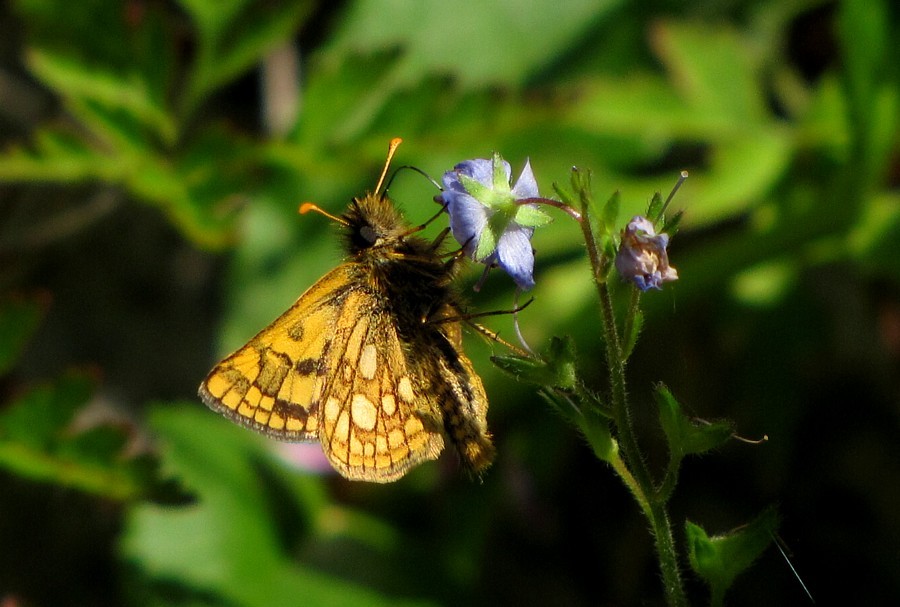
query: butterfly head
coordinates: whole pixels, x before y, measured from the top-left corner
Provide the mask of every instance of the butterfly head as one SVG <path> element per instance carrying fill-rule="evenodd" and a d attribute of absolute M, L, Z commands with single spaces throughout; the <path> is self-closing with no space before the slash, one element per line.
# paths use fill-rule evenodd
<path fill-rule="evenodd" d="M 354 199 L 347 210 L 342 216 L 345 229 L 348 250 L 353 255 L 358 255 L 366 251 L 399 245 L 409 230 L 398 211 L 387 197 L 379 194 L 369 193 L 363 197 Z"/>

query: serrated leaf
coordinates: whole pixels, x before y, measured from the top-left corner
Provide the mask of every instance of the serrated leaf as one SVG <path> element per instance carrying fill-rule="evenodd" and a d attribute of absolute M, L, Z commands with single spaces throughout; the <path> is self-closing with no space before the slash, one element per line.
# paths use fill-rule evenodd
<path fill-rule="evenodd" d="M 710 586 L 713 605 L 721 605 L 728 589 L 739 574 L 748 568 L 758 558 L 773 539 L 773 535 L 778 525 L 778 515 L 774 508 L 770 507 L 748 524 L 724 534 L 710 537 L 703 528 L 687 520 L 685 527 L 689 561 L 693 570 Z"/>

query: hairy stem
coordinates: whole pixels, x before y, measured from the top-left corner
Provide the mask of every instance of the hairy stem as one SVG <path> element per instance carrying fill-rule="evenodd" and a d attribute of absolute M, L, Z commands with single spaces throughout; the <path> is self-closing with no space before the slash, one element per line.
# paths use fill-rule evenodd
<path fill-rule="evenodd" d="M 616 325 L 612 299 L 606 279 L 607 272 L 612 262 L 600 250 L 597 236 L 592 231 L 588 205 L 583 206 L 584 217 L 581 223 L 593 272 L 594 281 L 598 291 L 606 348 L 606 354 L 610 383 L 610 395 L 612 414 L 625 464 L 613 467 L 632 492 L 650 522 L 663 580 L 665 594 L 668 604 L 673 607 L 681 607 L 687 605 L 670 521 L 666 509 L 667 496 L 658 493 L 634 433 L 627 396 L 624 353 Z M 633 298 L 629 316 L 635 313 L 636 302 Z"/>

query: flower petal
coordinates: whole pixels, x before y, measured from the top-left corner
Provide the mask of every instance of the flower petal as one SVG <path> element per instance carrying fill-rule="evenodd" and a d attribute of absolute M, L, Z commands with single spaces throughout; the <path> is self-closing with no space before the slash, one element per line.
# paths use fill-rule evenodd
<path fill-rule="evenodd" d="M 450 225 L 453 236 L 463 246 L 466 253 L 471 256 L 477 247 L 478 240 L 488 224 L 488 209 L 472 197 L 466 194 L 453 195 L 447 205 L 447 209 L 450 216 Z"/>
<path fill-rule="evenodd" d="M 468 256 L 488 266 L 496 263 L 509 274 L 521 289 L 533 288 L 534 255 L 530 241 L 535 227 L 546 224 L 550 218 L 534 204 L 517 204 L 518 200 L 540 197 L 537 184 L 530 164 L 527 160 L 514 187 L 510 188 L 511 166 L 496 153 L 489 159 L 473 159 L 456 164 L 453 170 L 445 172 L 442 179 L 444 190 L 440 196 L 450 217 L 450 226 L 453 236 L 463 247 Z"/>
<path fill-rule="evenodd" d="M 526 160 L 525 165 L 515 185 L 512 189 L 512 193 L 516 199 L 532 198 L 536 198 L 540 196 L 537 183 L 530 165 L 530 160 Z"/>
<path fill-rule="evenodd" d="M 497 258 L 498 264 L 516 283 L 518 287 L 524 290 L 531 289 L 535 284 L 533 279 L 534 255 L 530 240 L 534 229 L 521 227 L 516 224 L 512 224 L 501 236 L 497 248 Z"/>
<path fill-rule="evenodd" d="M 641 216 L 635 216 L 627 225 L 622 234 L 622 239 L 615 261 L 615 267 L 623 279 L 632 281 L 642 292 L 652 288 L 661 289 L 663 283 L 678 280 L 677 270 L 670 266 L 666 248 L 670 239 L 667 234 L 656 234 L 653 223 Z"/>
<path fill-rule="evenodd" d="M 483 185 L 489 187 L 493 187 L 493 161 L 489 159 L 481 159 L 479 158 L 465 161 L 458 163 L 451 172 L 445 173 L 445 179 L 447 174 L 455 172 L 464 174 L 474 179 Z M 503 161 L 503 168 L 507 176 L 507 182 L 511 173 L 511 168 L 508 162 Z"/>

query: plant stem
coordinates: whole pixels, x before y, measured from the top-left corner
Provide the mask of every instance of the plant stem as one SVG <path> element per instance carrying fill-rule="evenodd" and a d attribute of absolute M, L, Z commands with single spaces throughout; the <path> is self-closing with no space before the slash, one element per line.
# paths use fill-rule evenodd
<path fill-rule="evenodd" d="M 635 477 L 648 496 L 652 494 L 654 485 L 634 434 L 627 398 L 625 368 L 608 285 L 604 282 L 597 284 L 601 305 L 601 311 L 605 336 L 607 364 L 610 377 L 611 400 L 613 416 L 617 429 L 622 450 L 625 456 L 626 462 L 632 470 Z"/>
<path fill-rule="evenodd" d="M 585 204 L 583 210 L 584 217 L 581 223 L 599 297 L 606 348 L 606 355 L 610 381 L 610 396 L 613 418 L 624 458 L 625 470 L 614 468 L 632 492 L 650 522 L 662 575 L 666 600 L 671 607 L 682 607 L 688 605 L 682 582 L 670 521 L 665 507 L 667 499 L 656 492 L 654 482 L 641 452 L 633 429 L 627 397 L 624 354 L 615 321 L 615 316 L 606 275 L 611 261 L 602 254 L 598 246 L 599 239 L 592 232 L 589 206 Z M 633 299 L 630 314 L 634 312 L 636 303 Z M 640 496 L 648 501 L 643 503 Z"/>
<path fill-rule="evenodd" d="M 625 365 L 609 289 L 605 276 L 609 263 L 598 248 L 598 239 L 592 230 L 589 209 L 585 204 L 582 226 L 593 273 L 593 277 L 599 296 L 608 370 L 610 378 L 610 397 L 613 418 L 617 427 L 620 443 L 627 463 L 646 496 L 653 495 L 653 483 L 641 453 L 633 431 L 627 400 Z"/>
<path fill-rule="evenodd" d="M 687 602 L 682 583 L 670 521 L 665 507 L 666 499 L 655 491 L 654 484 L 639 447 L 633 428 L 627 400 L 625 366 L 616 326 L 608 284 L 598 283 L 607 347 L 607 361 L 610 375 L 612 408 L 622 450 L 638 484 L 649 503 L 649 508 L 643 508 L 651 524 L 668 604 L 672 607 L 685 606 Z"/>
<path fill-rule="evenodd" d="M 688 605 L 687 599 L 684 590 L 669 518 L 665 508 L 665 504 L 658 501 L 655 497 L 651 497 L 651 513 L 650 520 L 656 544 L 656 549 L 660 564 L 666 598 L 670 607 L 684 607 Z"/>

